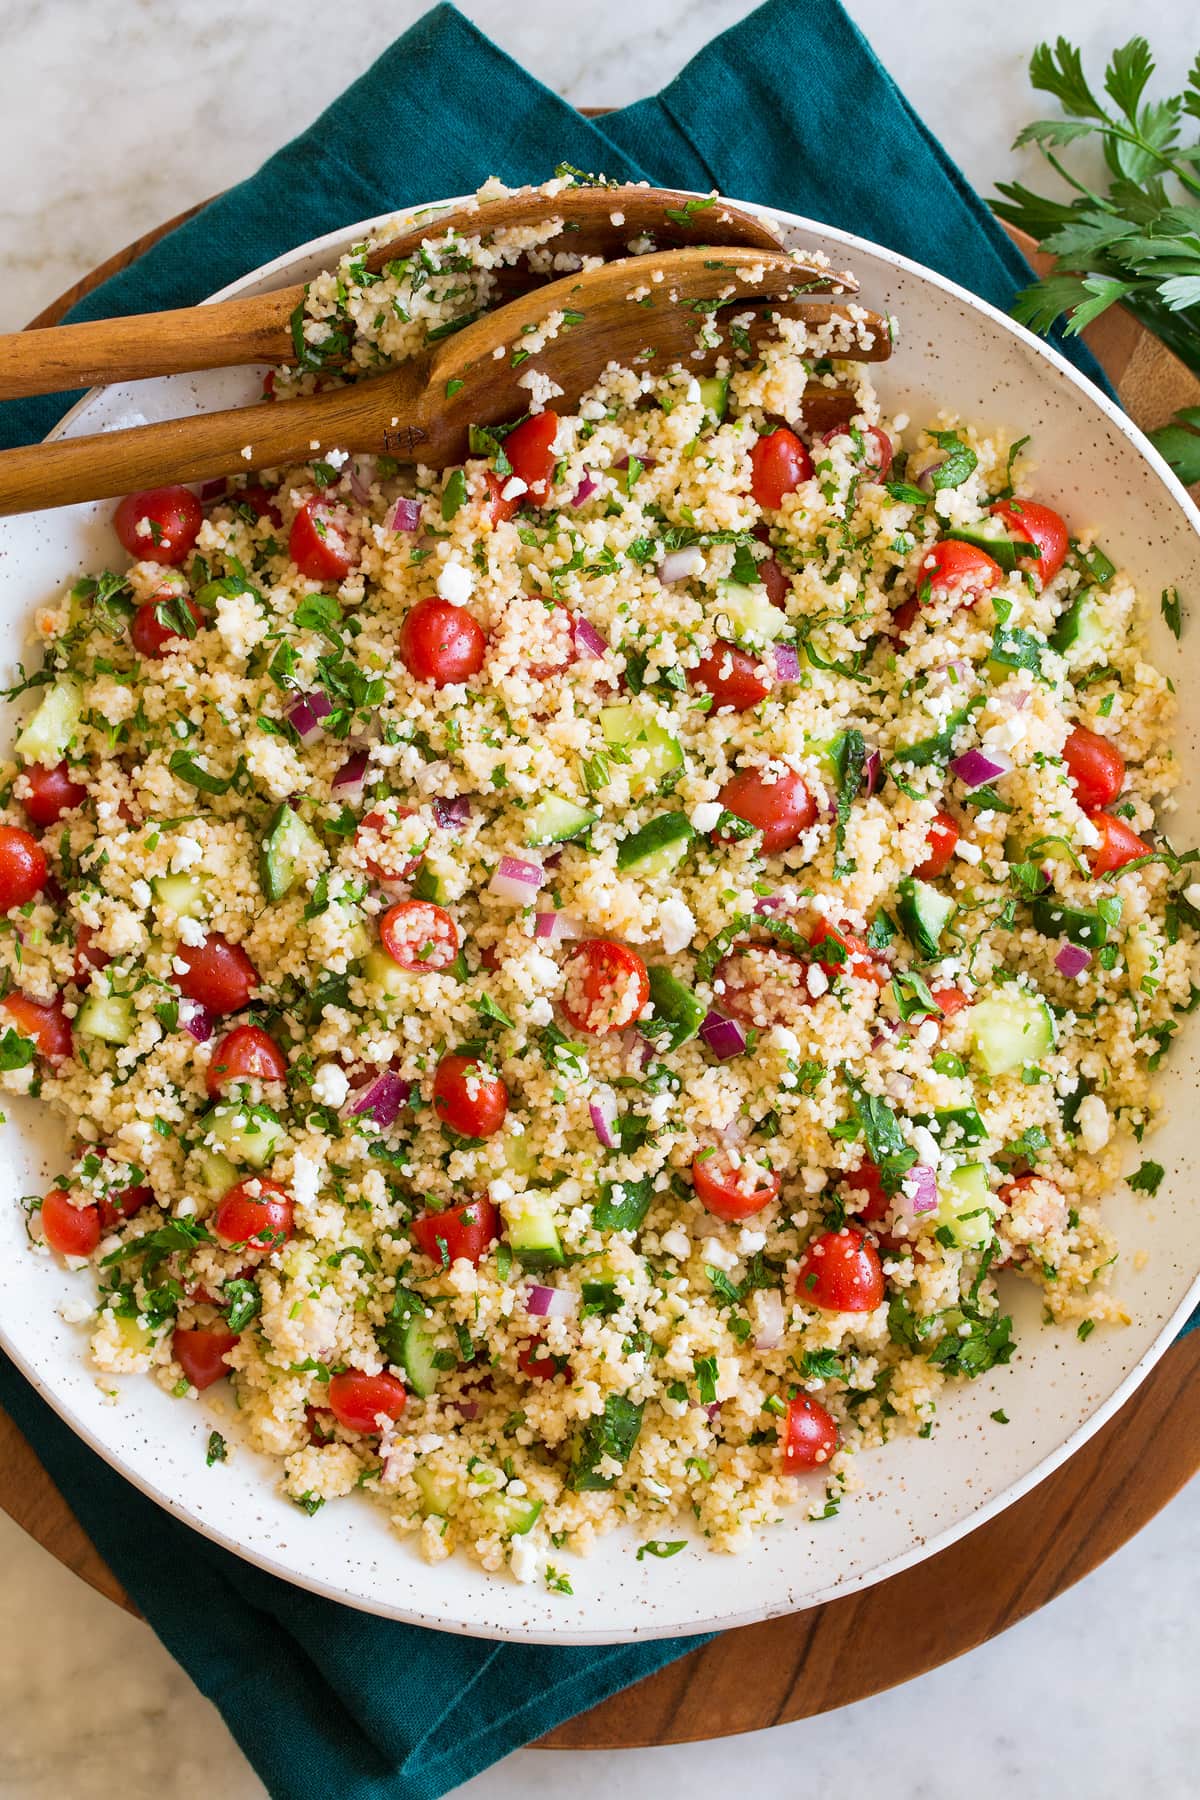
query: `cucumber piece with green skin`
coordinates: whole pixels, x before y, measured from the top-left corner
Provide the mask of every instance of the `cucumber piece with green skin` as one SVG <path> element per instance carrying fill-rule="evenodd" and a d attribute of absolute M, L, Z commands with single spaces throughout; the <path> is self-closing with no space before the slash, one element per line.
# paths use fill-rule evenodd
<path fill-rule="evenodd" d="M 76 1032 L 115 1045 L 125 1045 L 132 1035 L 134 1023 L 134 1009 L 132 1000 L 124 996 L 91 994 L 82 1004 L 74 1022 Z"/>
<path fill-rule="evenodd" d="M 1109 935 L 1109 925 L 1098 913 L 1064 904 L 1052 894 L 1042 894 L 1031 902 L 1032 922 L 1036 930 L 1048 937 L 1064 937 L 1084 949 L 1093 950 L 1107 942 Z"/>
<path fill-rule="evenodd" d="M 261 1170 L 270 1162 L 284 1134 L 284 1127 L 271 1108 L 230 1098 L 221 1101 L 201 1118 L 201 1126 L 235 1161 Z"/>
<path fill-rule="evenodd" d="M 600 723 L 605 741 L 611 748 L 624 751 L 638 757 L 640 767 L 630 775 L 630 788 L 635 797 L 662 785 L 678 774 L 683 766 L 683 751 L 678 741 L 637 706 L 623 704 L 601 708 Z"/>
<path fill-rule="evenodd" d="M 286 802 L 277 809 L 262 847 L 260 866 L 260 885 L 268 900 L 277 902 L 285 897 L 300 879 L 301 863 L 310 860 L 313 851 L 321 852 L 321 845 L 315 834 L 299 815 Z"/>
<path fill-rule="evenodd" d="M 503 1154 L 508 1167 L 529 1179 L 536 1173 L 539 1161 L 539 1154 L 533 1145 L 527 1132 L 517 1136 L 505 1133 L 502 1143 Z"/>
<path fill-rule="evenodd" d="M 581 836 L 598 822 L 598 815 L 556 794 L 549 794 L 526 813 L 526 844 L 532 847 L 549 843 L 565 842 Z"/>
<path fill-rule="evenodd" d="M 202 882 L 197 877 L 183 874 L 154 877 L 150 883 L 155 900 L 163 911 L 177 918 L 201 918 L 206 910 L 206 898 Z"/>
<path fill-rule="evenodd" d="M 946 1144 L 951 1148 L 974 1146 L 987 1140 L 988 1130 L 974 1105 L 960 1107 L 939 1109 L 935 1113 L 914 1116 L 913 1124 L 924 1125 L 941 1145 Z"/>
<path fill-rule="evenodd" d="M 414 897 L 444 906 L 449 902 L 450 896 L 446 882 L 427 861 L 423 860 L 412 878 L 412 892 Z"/>
<path fill-rule="evenodd" d="M 729 379 L 725 377 L 708 377 L 700 380 L 699 384 L 701 401 L 705 409 L 713 415 L 718 423 L 724 420 L 728 405 Z"/>
<path fill-rule="evenodd" d="M 938 1182 L 939 1204 L 935 1217 L 939 1226 L 948 1227 L 954 1235 L 958 1248 L 982 1249 L 993 1235 L 994 1215 L 985 1165 L 976 1162 L 959 1166 L 947 1179 Z"/>
<path fill-rule="evenodd" d="M 984 696 L 976 696 L 966 706 L 951 713 L 940 731 L 906 746 L 897 748 L 892 754 L 892 762 L 921 767 L 944 762 L 953 754 L 955 738 L 977 709 L 984 704 Z"/>
<path fill-rule="evenodd" d="M 1020 558 L 1038 555 L 1037 546 L 1028 540 L 1015 539 L 998 516 L 990 516 L 974 525 L 954 528 L 946 531 L 945 536 L 983 550 L 995 560 L 1004 572 L 1010 573 L 1015 569 Z"/>
<path fill-rule="evenodd" d="M 938 955 L 941 935 L 957 908 L 955 902 L 924 881 L 914 877 L 906 877 L 900 884 L 896 913 L 897 919 L 909 940 L 924 956 L 932 958 Z"/>
<path fill-rule="evenodd" d="M 60 678 L 49 687 L 38 706 L 16 739 L 14 747 L 16 753 L 24 762 L 55 765 L 65 756 L 80 721 L 82 710 L 82 696 L 79 684 L 71 678 Z"/>
<path fill-rule="evenodd" d="M 1097 595 L 1090 588 L 1078 596 L 1060 617 L 1049 641 L 1052 649 L 1065 656 L 1070 663 L 1082 658 L 1086 653 L 1103 647 L 1105 638 L 1105 623 Z"/>
<path fill-rule="evenodd" d="M 510 1537 L 528 1534 L 542 1510 L 543 1502 L 528 1495 L 521 1496 L 510 1494 L 505 1489 L 483 1494 L 479 1503 L 482 1510 L 487 1513 L 503 1536 Z"/>
<path fill-rule="evenodd" d="M 550 1195 L 533 1192 L 517 1195 L 500 1203 L 508 1240 L 514 1253 L 526 1268 L 540 1269 L 562 1266 L 565 1258 L 558 1232 Z"/>
<path fill-rule="evenodd" d="M 238 1181 L 239 1172 L 235 1164 L 222 1153 L 203 1147 L 196 1155 L 199 1178 L 204 1187 L 211 1193 L 223 1194 Z"/>
<path fill-rule="evenodd" d="M 706 1015 L 706 1007 L 687 986 L 663 965 L 651 965 L 647 971 L 654 1012 L 642 1033 L 661 1048 L 674 1052 L 697 1035 Z"/>
<path fill-rule="evenodd" d="M 413 973 L 405 970 L 380 948 L 376 946 L 369 950 L 363 960 L 364 976 L 369 983 L 380 988 L 391 997 L 400 999 L 412 992 Z"/>
<path fill-rule="evenodd" d="M 415 1317 L 409 1319 L 403 1329 L 401 1339 L 401 1358 L 408 1385 L 416 1395 L 422 1398 L 429 1397 L 437 1387 L 440 1372 L 435 1365 L 436 1342 L 425 1321 Z"/>
<path fill-rule="evenodd" d="M 674 812 L 656 816 L 620 843 L 616 861 L 619 871 L 648 877 L 665 876 L 677 868 L 687 854 L 694 832 L 685 814 Z"/>
<path fill-rule="evenodd" d="M 723 616 L 729 627 L 727 635 L 737 644 L 750 647 L 772 643 L 789 628 L 788 615 L 770 601 L 765 587 L 760 585 L 749 586 L 723 579 L 717 586 L 717 603 L 719 616 Z"/>
<path fill-rule="evenodd" d="M 423 1517 L 436 1517 L 449 1518 L 455 1516 L 459 1501 L 458 1489 L 453 1480 L 439 1475 L 424 1465 L 418 1464 L 413 1471 L 413 1478 L 420 1494 L 420 1509 Z"/>
<path fill-rule="evenodd" d="M 993 1076 L 1014 1072 L 1037 1062 L 1053 1048 L 1056 1035 L 1053 1016 L 1044 998 L 1035 992 L 1010 983 L 974 1003 L 967 1016 L 972 1039 L 972 1054 L 986 1074 Z"/>

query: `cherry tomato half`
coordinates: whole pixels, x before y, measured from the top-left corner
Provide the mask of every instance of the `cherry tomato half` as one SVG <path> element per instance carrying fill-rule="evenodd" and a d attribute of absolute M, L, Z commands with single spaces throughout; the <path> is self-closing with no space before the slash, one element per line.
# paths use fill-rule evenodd
<path fill-rule="evenodd" d="M 276 1247 L 291 1238 L 294 1228 L 294 1202 L 286 1190 L 271 1180 L 254 1176 L 231 1187 L 222 1197 L 212 1217 L 212 1228 L 219 1241 L 226 1247 L 237 1245 L 257 1254 Z"/>
<path fill-rule="evenodd" d="M 236 507 L 249 507 L 257 519 L 268 517 L 276 528 L 282 528 L 283 518 L 274 496 L 265 486 L 259 483 L 252 483 L 228 496 L 229 503 Z"/>
<path fill-rule="evenodd" d="M 822 1233 L 809 1244 L 802 1258 L 796 1281 L 796 1295 L 805 1303 L 833 1312 L 862 1313 L 873 1311 L 883 1301 L 884 1279 L 878 1252 L 870 1239 L 848 1225 L 841 1230 Z"/>
<path fill-rule="evenodd" d="M 1104 809 L 1118 797 L 1124 784 L 1125 770 L 1124 758 L 1114 744 L 1083 726 L 1076 726 L 1067 739 L 1062 753 L 1077 800 L 1085 812 L 1091 813 Z"/>
<path fill-rule="evenodd" d="M 387 955 L 402 968 L 415 973 L 440 971 L 453 964 L 460 947 L 460 934 L 455 920 L 445 909 L 431 902 L 407 899 L 388 909 L 380 919 L 380 938 Z"/>
<path fill-rule="evenodd" d="M 816 818 L 816 804 L 802 777 L 789 770 L 767 770 L 757 767 L 749 767 L 736 772 L 722 789 L 719 798 L 721 806 L 761 832 L 761 849 L 768 855 L 780 853 L 794 846 Z"/>
<path fill-rule="evenodd" d="M 87 788 L 72 779 L 68 765 L 65 759 L 54 765 L 33 764 L 23 770 L 29 790 L 21 803 L 31 823 L 43 829 L 55 824 L 64 813 L 81 805 L 87 796 Z"/>
<path fill-rule="evenodd" d="M 609 940 L 586 940 L 571 951 L 563 964 L 564 990 L 559 1004 L 571 1027 L 592 1036 L 625 1029 L 637 1019 L 649 999 L 649 979 L 645 963 L 637 953 L 622 944 Z"/>
<path fill-rule="evenodd" d="M 1090 851 L 1090 866 L 1093 874 L 1100 875 L 1114 872 L 1143 856 L 1150 854 L 1152 847 L 1143 840 L 1124 822 L 1104 812 L 1093 815 L 1092 822 L 1100 834 L 1100 844 Z"/>
<path fill-rule="evenodd" d="M 1069 534 L 1065 521 L 1056 511 L 1040 503 L 1024 499 L 1013 499 L 995 503 L 990 509 L 992 514 L 999 517 L 1013 538 L 1033 543 L 1039 555 L 1020 558 L 1018 566 L 1036 576 L 1043 587 L 1050 582 L 1063 566 L 1069 547 Z"/>
<path fill-rule="evenodd" d="M 499 1236 L 499 1218 L 496 1206 L 485 1196 L 436 1212 L 427 1212 L 411 1220 L 409 1231 L 417 1246 L 439 1266 L 447 1266 L 461 1259 L 477 1265 L 489 1247 Z"/>
<path fill-rule="evenodd" d="M 428 597 L 417 602 L 405 616 L 399 633 L 399 654 L 410 674 L 417 680 L 430 682 L 436 687 L 464 683 L 483 667 L 487 639 L 479 623 L 466 609 L 434 597 Z"/>
<path fill-rule="evenodd" d="M 809 960 L 774 943 L 750 944 L 739 947 L 720 960 L 714 972 L 715 1004 L 718 1010 L 749 1026 L 764 1030 L 775 1024 L 793 1026 L 813 1000 L 808 985 Z"/>
<path fill-rule="evenodd" d="M 873 955 L 863 940 L 847 930 L 822 919 L 815 924 L 810 933 L 810 943 L 817 954 L 815 959 L 825 974 L 831 981 L 839 975 L 848 975 L 852 978 L 871 981 L 882 987 L 889 978 L 889 971 Z"/>
<path fill-rule="evenodd" d="M 133 1216 L 154 1200 L 153 1189 L 145 1185 L 138 1185 L 100 1197 L 97 1203 L 102 1226 L 108 1229 Z"/>
<path fill-rule="evenodd" d="M 727 1154 L 719 1150 L 708 1155 L 698 1154 L 693 1158 L 691 1172 L 696 1197 L 709 1212 L 722 1220 L 735 1221 L 753 1216 L 777 1198 L 781 1185 L 780 1177 L 750 1160 L 735 1165 Z"/>
<path fill-rule="evenodd" d="M 891 1210 L 891 1198 L 884 1190 L 878 1165 L 871 1158 L 865 1158 L 857 1169 L 843 1177 L 843 1185 L 861 1197 L 865 1195 L 865 1203 L 854 1214 L 855 1222 L 871 1224 L 883 1220 Z"/>
<path fill-rule="evenodd" d="M 189 634 L 170 622 L 170 614 L 165 610 L 169 605 L 172 612 L 177 612 L 179 603 L 174 595 L 165 595 L 137 607 L 130 625 L 130 641 L 140 655 L 149 659 L 158 660 L 173 653 L 174 647 L 189 641 Z M 204 614 L 192 599 L 185 598 L 182 602 L 197 631 L 204 628 L 206 622 Z"/>
<path fill-rule="evenodd" d="M 379 856 L 365 855 L 366 868 L 374 879 L 384 886 L 394 885 L 408 881 L 423 861 L 423 852 L 403 860 L 398 868 L 382 860 L 389 852 L 381 844 Z M 390 812 L 374 809 L 361 820 L 356 831 L 356 841 L 362 836 L 369 841 L 373 834 L 377 837 L 386 831 L 389 824 L 414 815 L 415 809 L 408 807 L 394 807 Z"/>
<path fill-rule="evenodd" d="M 356 1432 L 375 1435 L 381 1431 L 380 1416 L 391 1422 L 400 1417 L 406 1405 L 407 1393 L 405 1386 L 397 1377 L 384 1373 L 373 1375 L 351 1370 L 333 1376 L 328 1384 L 327 1399 L 328 1408 L 345 1428 Z"/>
<path fill-rule="evenodd" d="M 864 442 L 860 460 L 864 471 L 876 481 L 882 483 L 889 473 L 893 459 L 894 447 L 891 439 L 880 427 L 869 426 L 859 432 Z M 853 445 L 849 429 L 845 427 L 837 427 L 822 435 L 821 442 L 831 445 L 837 438 L 844 437 Z"/>
<path fill-rule="evenodd" d="M 343 511 L 314 496 L 304 503 L 295 516 L 289 534 L 288 552 L 291 561 L 302 575 L 316 581 L 341 583 L 354 566 L 354 555 L 347 531 L 348 515 Z"/>
<path fill-rule="evenodd" d="M 824 1465 L 836 1451 L 839 1440 L 838 1427 L 827 1409 L 811 1395 L 799 1394 L 789 1402 L 782 1435 L 782 1466 L 784 1475 L 799 1475 Z"/>
<path fill-rule="evenodd" d="M 925 860 L 913 870 L 914 875 L 921 880 L 930 881 L 944 874 L 951 862 L 960 838 L 960 832 L 956 821 L 947 811 L 939 810 L 930 823 L 926 846 Z"/>
<path fill-rule="evenodd" d="M 971 1004 L 970 997 L 958 987 L 946 987 L 931 991 L 933 999 L 945 1019 L 949 1019 Z"/>
<path fill-rule="evenodd" d="M 33 901 L 41 891 L 47 878 L 47 860 L 41 846 L 31 834 L 17 826 L 0 826 L 0 913 Z"/>
<path fill-rule="evenodd" d="M 813 465 L 808 452 L 796 434 L 786 427 L 779 427 L 771 433 L 758 437 L 751 451 L 752 475 L 751 493 L 756 503 L 765 509 L 777 510 L 782 504 L 783 499 L 812 475 Z"/>
<path fill-rule="evenodd" d="M 746 652 L 726 640 L 718 639 L 704 654 L 690 675 L 691 684 L 712 695 L 715 712 L 727 707 L 739 712 L 748 710 L 759 704 L 771 691 L 771 681 L 763 677 L 764 661 L 762 657 Z"/>
<path fill-rule="evenodd" d="M 218 1096 L 228 1084 L 238 1081 L 283 1082 L 287 1073 L 287 1062 L 281 1050 L 269 1033 L 257 1026 L 241 1025 L 226 1034 L 214 1048 L 205 1076 L 206 1087 L 210 1096 Z"/>
<path fill-rule="evenodd" d="M 574 1373 L 567 1359 L 550 1351 L 543 1346 L 540 1340 L 535 1338 L 524 1345 L 518 1354 L 518 1369 L 531 1379 L 543 1380 L 561 1377 L 568 1385 L 574 1381 Z"/>
<path fill-rule="evenodd" d="M 543 505 L 548 499 L 556 461 L 553 447 L 560 423 L 559 416 L 552 410 L 547 409 L 524 420 L 504 439 L 504 449 L 514 474 L 526 483 L 528 494 L 520 496 L 520 503 Z"/>
<path fill-rule="evenodd" d="M 239 1337 L 221 1323 L 207 1327 L 176 1327 L 172 1336 L 172 1354 L 179 1363 L 192 1386 L 201 1392 L 229 1374 L 227 1358 L 239 1341 Z"/>
<path fill-rule="evenodd" d="M 40 1002 L 20 993 L 10 993 L 0 1004 L 15 1030 L 22 1036 L 32 1038 L 39 1053 L 52 1063 L 71 1056 L 73 1044 L 72 1027 L 63 1009 L 61 996 L 49 1002 Z"/>
<path fill-rule="evenodd" d="M 184 973 L 176 973 L 175 980 L 180 992 L 216 1015 L 232 1013 L 245 1007 L 259 984 L 257 973 L 244 948 L 229 942 L 221 933 L 210 933 L 200 945 L 194 946 L 180 943 L 175 952 L 176 961 L 186 965 Z"/>
<path fill-rule="evenodd" d="M 478 1139 L 490 1137 L 503 1127 L 508 1108 L 508 1091 L 501 1077 L 472 1057 L 450 1053 L 441 1059 L 436 1072 L 433 1089 L 433 1108 L 439 1121 L 463 1137 Z"/>
<path fill-rule="evenodd" d="M 191 552 L 203 521 L 203 511 L 199 500 L 187 487 L 171 486 L 140 492 L 123 498 L 116 509 L 113 522 L 122 545 L 133 558 L 174 566 L 181 564 Z"/>
<path fill-rule="evenodd" d="M 937 600 L 952 598 L 970 606 L 1003 578 L 1003 571 L 998 563 L 982 549 L 953 539 L 944 539 L 922 554 L 917 573 L 918 597 Z"/>
<path fill-rule="evenodd" d="M 75 981 L 81 985 L 85 985 L 88 972 L 101 970 L 110 963 L 111 957 L 95 943 L 96 933 L 86 924 L 81 923 L 77 929 L 74 968 Z"/>
<path fill-rule="evenodd" d="M 46 1194 L 41 1205 L 42 1234 L 49 1247 L 62 1256 L 89 1256 L 96 1248 L 101 1238 L 101 1223 L 99 1209 L 94 1204 L 76 1208 L 65 1190 L 56 1188 Z"/>

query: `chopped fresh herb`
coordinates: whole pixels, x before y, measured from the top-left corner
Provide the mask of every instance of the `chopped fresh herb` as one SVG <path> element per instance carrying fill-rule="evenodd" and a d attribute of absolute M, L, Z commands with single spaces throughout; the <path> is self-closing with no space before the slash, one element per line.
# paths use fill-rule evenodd
<path fill-rule="evenodd" d="M 636 1553 L 636 1560 L 640 1562 L 648 1555 L 658 1559 L 668 1559 L 676 1555 L 686 1547 L 686 1540 L 650 1540 L 639 1547 Z"/>
<path fill-rule="evenodd" d="M 207 1444 L 206 1459 L 206 1465 L 210 1467 L 218 1463 L 225 1463 L 228 1453 L 226 1441 L 220 1433 L 215 1429 L 210 1432 Z"/>
<path fill-rule="evenodd" d="M 1151 1161 L 1144 1161 L 1138 1169 L 1127 1177 L 1127 1184 L 1132 1189 L 1152 1196 L 1156 1194 L 1165 1174 L 1163 1166 Z"/>

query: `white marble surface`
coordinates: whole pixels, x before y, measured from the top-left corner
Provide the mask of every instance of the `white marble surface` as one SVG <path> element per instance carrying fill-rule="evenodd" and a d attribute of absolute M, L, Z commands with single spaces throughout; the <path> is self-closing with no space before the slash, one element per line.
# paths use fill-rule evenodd
<path fill-rule="evenodd" d="M 1059 1800 L 1065 1795 L 1172 1800 L 1200 1791 L 1200 1713 L 1195 1700 L 1200 1624 L 1200 1485 L 1195 1485 L 1133 1543 L 1071 1594 L 982 1650 L 916 1683 L 832 1716 L 721 1744 L 603 1756 L 520 1753 L 460 1791 L 476 1800 L 515 1800 L 535 1786 L 579 1800 L 786 1795 L 861 1788 L 911 1800 Z M 0 0 L 0 262 L 0 330 L 17 327 L 90 266 L 157 222 L 239 178 L 307 121 L 423 8 L 409 0 L 359 8 L 357 39 L 338 30 L 343 11 L 324 0 L 46 0 Z M 250 1800 L 264 1791 L 212 1710 L 146 1629 L 90 1592 L 0 1517 L 0 1715 L 2 1800 L 190 1800 L 195 1793 Z M 963 8 L 958 0 L 849 0 L 849 8 L 918 109 L 982 190 L 1020 166 L 1007 147 L 1033 110 L 1023 71 L 1029 47 L 1041 36 L 1064 30 L 1094 58 L 1147 23 L 1133 0 L 1011 0 L 998 44 L 993 13 Z M 750 10 L 741 0 L 593 0 L 568 8 L 559 0 L 477 0 L 463 9 L 519 59 L 578 104 L 618 104 L 662 85 L 703 41 Z M 1154 44 L 1166 69 L 1179 72 L 1195 53 L 1193 8 L 1174 6 L 1153 21 Z M 870 122 L 849 118 L 843 154 Z"/>

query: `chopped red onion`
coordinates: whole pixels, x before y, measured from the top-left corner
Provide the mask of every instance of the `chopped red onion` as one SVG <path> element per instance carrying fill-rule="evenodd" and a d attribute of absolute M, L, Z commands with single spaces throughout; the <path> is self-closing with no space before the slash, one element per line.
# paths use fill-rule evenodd
<path fill-rule="evenodd" d="M 353 496 L 359 504 L 365 506 L 369 505 L 371 497 L 370 490 L 362 479 L 357 464 L 352 461 L 348 477 L 348 485 Z"/>
<path fill-rule="evenodd" d="M 344 1108 L 344 1116 L 352 1118 L 371 1116 L 377 1125 L 384 1128 L 392 1124 L 401 1108 L 407 1103 L 412 1085 L 392 1070 L 386 1069 L 354 1093 Z"/>
<path fill-rule="evenodd" d="M 341 802 L 352 807 L 362 803 L 369 758 L 367 751 L 359 751 L 350 756 L 335 775 L 331 784 L 331 794 Z"/>
<path fill-rule="evenodd" d="M 787 909 L 789 903 L 783 896 L 777 895 L 761 896 L 756 900 L 754 910 L 756 914 L 767 914 Z"/>
<path fill-rule="evenodd" d="M 717 1401 L 706 1405 L 703 1409 L 710 1422 L 716 1418 L 721 1409 L 721 1402 Z"/>
<path fill-rule="evenodd" d="M 578 938 L 582 933 L 582 929 L 578 921 L 571 915 L 564 911 L 535 912 L 534 923 L 534 934 L 537 939 L 549 942 L 561 941 Z"/>
<path fill-rule="evenodd" d="M 598 658 L 605 656 L 609 647 L 606 641 L 591 623 L 580 615 L 575 615 L 573 623 L 573 636 L 575 648 L 578 654 Z"/>
<path fill-rule="evenodd" d="M 531 1283 L 525 1290 L 525 1303 L 527 1312 L 533 1317 L 560 1318 L 569 1317 L 575 1312 L 579 1297 L 570 1291 Z"/>
<path fill-rule="evenodd" d="M 720 1061 L 729 1060 L 743 1053 L 746 1047 L 746 1037 L 742 1026 L 735 1020 L 727 1018 L 711 1008 L 700 1028 L 699 1034 L 713 1055 Z"/>
<path fill-rule="evenodd" d="M 876 794 L 882 786 L 883 776 L 883 766 L 881 752 L 874 748 L 866 757 L 863 768 L 863 791 L 866 798 Z"/>
<path fill-rule="evenodd" d="M 973 789 L 987 784 L 1010 772 L 1013 764 L 997 753 L 984 751 L 978 748 L 972 748 L 951 761 L 949 765 L 951 772 L 969 788 Z"/>
<path fill-rule="evenodd" d="M 1021 711 L 1027 706 L 1032 698 L 1032 689 L 1018 689 L 1011 697 L 1007 696 L 1014 711 Z"/>
<path fill-rule="evenodd" d="M 464 1421 L 472 1421 L 477 1417 L 479 1410 L 479 1403 L 474 1401 L 460 1401 L 453 1403 L 456 1409 Z"/>
<path fill-rule="evenodd" d="M 320 692 L 307 695 L 301 693 L 287 707 L 285 715 L 303 745 L 307 746 L 314 742 L 321 733 L 322 723 L 332 710 L 332 702 L 327 694 Z"/>
<path fill-rule="evenodd" d="M 204 1043 L 211 1039 L 214 1028 L 212 1016 L 206 1008 L 198 1002 L 182 997 L 178 1004 L 178 1017 L 180 1026 L 190 1034 L 197 1043 Z"/>
<path fill-rule="evenodd" d="M 422 503 L 419 499 L 408 497 L 401 497 L 396 501 L 390 523 L 392 531 L 415 535 L 421 528 Z"/>
<path fill-rule="evenodd" d="M 903 1204 L 902 1210 L 911 1215 L 920 1215 L 936 1209 L 938 1205 L 937 1183 L 935 1171 L 926 1165 L 916 1164 L 902 1179 L 900 1194 Z"/>
<path fill-rule="evenodd" d="M 573 507 L 580 507 L 596 490 L 599 484 L 590 474 L 585 476 L 579 484 L 571 501 Z"/>
<path fill-rule="evenodd" d="M 697 547 L 694 546 L 667 553 L 657 567 L 656 572 L 662 585 L 671 585 L 701 574 L 705 566 L 703 552 Z"/>
<path fill-rule="evenodd" d="M 631 460 L 630 454 L 627 453 L 618 461 L 611 466 L 616 470 L 624 472 L 629 468 Z M 655 460 L 647 457 L 639 457 L 638 459 L 643 469 L 653 469 L 656 465 Z"/>
<path fill-rule="evenodd" d="M 768 1289 L 762 1291 L 757 1303 L 760 1326 L 754 1340 L 754 1349 L 761 1350 L 775 1349 L 783 1340 L 786 1321 L 782 1295 L 777 1291 Z"/>
<path fill-rule="evenodd" d="M 451 831 L 461 830 L 467 823 L 471 815 L 471 803 L 468 797 L 459 796 L 448 799 L 435 799 L 433 807 L 436 822 L 440 829 Z"/>
<path fill-rule="evenodd" d="M 790 682 L 799 680 L 801 671 L 798 653 L 794 645 L 776 644 L 773 648 L 776 678 L 782 682 Z"/>
<path fill-rule="evenodd" d="M 908 464 L 907 473 L 908 481 L 927 494 L 934 493 L 933 475 L 946 462 L 946 453 L 938 449 L 930 448 L 914 455 Z"/>
<path fill-rule="evenodd" d="M 547 870 L 552 870 L 557 869 L 563 858 L 563 851 L 561 847 L 554 850 L 543 858 L 543 867 Z"/>
<path fill-rule="evenodd" d="M 617 1150 L 621 1144 L 616 1130 L 617 1110 L 617 1097 L 610 1088 L 602 1087 L 596 1089 L 589 1103 L 590 1118 L 597 1138 L 602 1147 L 608 1150 Z"/>
<path fill-rule="evenodd" d="M 202 483 L 200 488 L 199 497 L 202 505 L 213 504 L 225 497 L 228 491 L 228 478 L 219 478 Z"/>
<path fill-rule="evenodd" d="M 1089 967 L 1092 960 L 1092 953 L 1084 947 L 1067 942 L 1059 950 L 1055 958 L 1055 966 L 1064 977 L 1073 979 Z"/>
<path fill-rule="evenodd" d="M 510 856 L 503 856 L 489 884 L 489 892 L 523 906 L 531 904 L 545 881 L 545 872 L 541 864 L 529 862 Z"/>

